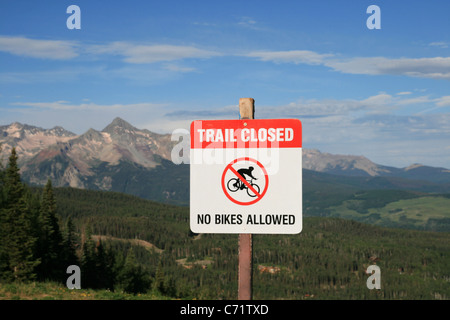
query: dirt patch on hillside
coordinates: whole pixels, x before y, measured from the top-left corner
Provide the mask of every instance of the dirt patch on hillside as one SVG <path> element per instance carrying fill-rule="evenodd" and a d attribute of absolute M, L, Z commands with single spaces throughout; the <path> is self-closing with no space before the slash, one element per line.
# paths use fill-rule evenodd
<path fill-rule="evenodd" d="M 191 269 L 195 266 L 193 265 L 199 265 L 204 269 L 206 269 L 208 265 L 212 264 L 214 261 L 209 259 L 192 261 L 191 262 L 187 262 L 187 258 L 182 258 L 184 259 L 177 259 L 176 262 L 181 265 L 185 268 L 187 269 Z"/>
<path fill-rule="evenodd" d="M 129 242 L 132 244 L 142 246 L 146 248 L 146 249 L 150 251 L 154 251 L 158 253 L 162 253 L 163 251 L 164 250 L 160 249 L 151 243 L 144 240 L 136 239 L 132 239 L 120 238 L 111 236 L 101 235 L 92 235 L 92 239 L 95 241 L 102 240 L 111 240 L 118 241 Z"/>

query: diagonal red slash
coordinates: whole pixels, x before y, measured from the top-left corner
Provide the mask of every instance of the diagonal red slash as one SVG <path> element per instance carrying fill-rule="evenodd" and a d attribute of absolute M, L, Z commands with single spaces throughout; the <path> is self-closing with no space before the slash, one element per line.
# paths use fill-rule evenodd
<path fill-rule="evenodd" d="M 249 182 L 245 179 L 230 165 L 229 164 L 229 169 L 247 186 L 258 198 L 261 197 L 261 194 L 260 194 L 251 186 Z"/>
<path fill-rule="evenodd" d="M 242 157 L 237 159 L 236 159 L 229 163 L 225 168 L 222 175 L 221 181 L 222 189 L 224 193 L 228 199 L 236 204 L 241 205 L 252 205 L 254 204 L 263 198 L 267 191 L 269 182 L 268 179 L 268 174 L 266 170 L 262 164 L 258 161 L 254 159 L 247 157 Z M 256 164 L 260 167 L 263 172 L 265 180 L 265 186 L 263 191 L 259 194 L 256 190 L 252 190 L 253 189 L 250 184 L 246 181 L 244 177 L 241 178 L 240 174 L 231 166 L 240 161 L 248 161 L 252 162 Z M 240 180 L 251 190 L 255 193 L 256 198 L 249 202 L 245 202 L 239 201 L 230 196 L 225 185 L 225 180 L 226 174 L 230 168 L 233 174 L 237 176 L 239 180 Z"/>

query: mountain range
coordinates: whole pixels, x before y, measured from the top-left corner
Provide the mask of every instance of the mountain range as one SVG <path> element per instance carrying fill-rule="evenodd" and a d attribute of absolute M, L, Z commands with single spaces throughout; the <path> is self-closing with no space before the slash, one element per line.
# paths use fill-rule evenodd
<path fill-rule="evenodd" d="M 186 204 L 189 200 L 189 165 L 175 165 L 171 160 L 171 151 L 178 141 L 172 141 L 171 134 L 157 134 L 145 129 L 139 129 L 120 118 L 116 118 L 101 131 L 90 129 L 83 134 L 78 135 L 59 127 L 45 129 L 17 122 L 0 127 L 0 143 L 2 147 L 2 158 L 4 165 L 12 148 L 15 147 L 18 154 L 22 177 L 25 181 L 33 185 L 44 185 L 50 177 L 55 186 L 60 187 L 67 186 L 84 189 L 116 191 L 133 194 L 148 199 Z M 327 177 L 329 182 L 338 177 L 346 177 L 346 182 L 353 178 L 368 185 L 372 183 L 379 184 L 381 177 L 384 185 L 404 186 L 412 184 L 412 188 L 429 191 L 441 191 L 440 186 L 444 186 L 444 191 L 450 190 L 450 170 L 417 164 L 402 168 L 379 165 L 362 156 L 328 154 L 315 149 L 303 149 L 303 170 L 313 173 L 305 176 L 320 179 Z M 313 174 L 314 172 L 326 175 Z"/>

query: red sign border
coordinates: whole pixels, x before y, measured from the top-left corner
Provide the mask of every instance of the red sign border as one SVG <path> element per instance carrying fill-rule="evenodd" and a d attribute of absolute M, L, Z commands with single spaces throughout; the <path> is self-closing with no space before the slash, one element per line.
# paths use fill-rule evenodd
<path fill-rule="evenodd" d="M 239 205 L 251 205 L 261 200 L 264 196 L 267 191 L 269 182 L 268 179 L 268 175 L 266 170 L 264 166 L 258 161 L 249 157 L 242 157 L 237 159 L 236 159 L 229 163 L 225 168 L 222 175 L 221 184 L 224 193 L 227 197 L 230 200 L 234 203 L 238 204 Z M 230 196 L 226 190 L 225 185 L 225 177 L 226 173 L 230 167 L 234 164 L 240 161 L 248 161 L 256 163 L 263 171 L 263 172 L 265 176 L 265 187 L 263 191 L 260 195 L 260 197 L 258 197 L 254 200 L 249 202 L 243 202 L 235 200 L 234 198 Z"/>

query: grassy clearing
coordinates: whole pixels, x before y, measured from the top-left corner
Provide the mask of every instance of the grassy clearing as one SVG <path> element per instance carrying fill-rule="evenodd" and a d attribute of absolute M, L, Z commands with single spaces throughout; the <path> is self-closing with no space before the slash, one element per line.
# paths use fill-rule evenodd
<path fill-rule="evenodd" d="M 30 283 L 0 283 L 0 300 L 166 300 L 169 299 L 160 295 L 151 293 L 134 295 L 121 292 L 112 292 L 108 290 L 75 289 L 69 289 L 59 283 L 51 282 L 32 282 Z"/>
<path fill-rule="evenodd" d="M 339 206 L 330 207 L 330 212 L 331 216 L 339 217 L 382 226 L 395 226 L 399 227 L 407 225 L 409 228 L 426 229 L 429 219 L 446 219 L 450 218 L 450 198 L 437 196 L 426 196 L 410 199 L 404 199 L 387 203 L 385 206 L 375 208 L 369 207 L 362 201 L 353 199 L 345 201 Z"/>
<path fill-rule="evenodd" d="M 390 203 L 382 210 L 380 210 L 382 214 L 391 215 L 389 216 L 398 221 L 402 215 L 406 215 L 409 218 L 425 222 L 430 218 L 450 218 L 450 199 L 441 197 L 421 197 L 414 199 L 402 200 Z"/>

